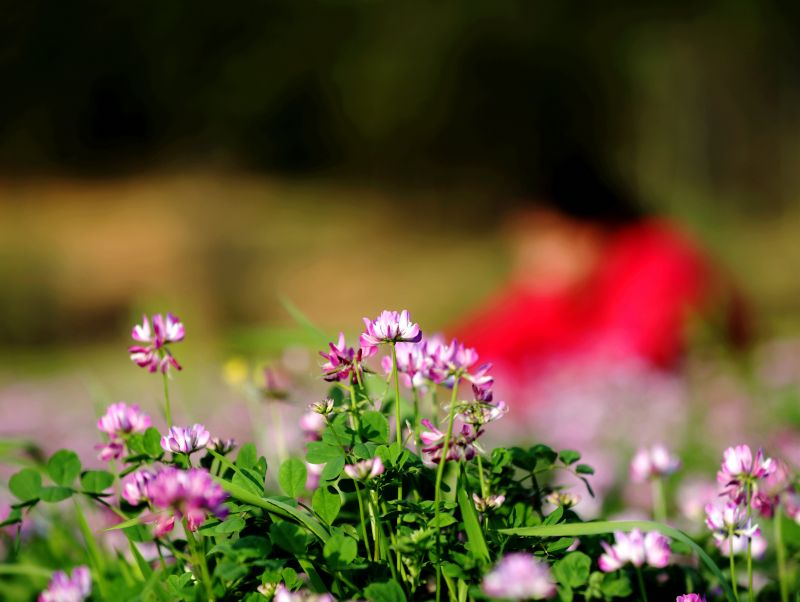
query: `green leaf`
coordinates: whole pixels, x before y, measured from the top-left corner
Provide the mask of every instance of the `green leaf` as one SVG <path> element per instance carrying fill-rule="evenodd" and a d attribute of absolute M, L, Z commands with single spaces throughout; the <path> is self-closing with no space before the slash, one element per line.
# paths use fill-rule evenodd
<path fill-rule="evenodd" d="M 563 464 L 569 465 L 573 464 L 581 459 L 581 454 L 575 450 L 571 450 L 567 449 L 559 452 L 558 457 Z"/>
<path fill-rule="evenodd" d="M 96 470 L 91 470 L 81 474 L 81 485 L 84 490 L 91 493 L 101 493 L 110 487 L 114 481 L 114 475 L 106 471 Z"/>
<path fill-rule="evenodd" d="M 389 435 L 389 424 L 387 419 L 382 413 L 375 411 L 367 411 L 362 414 L 360 418 L 360 433 L 363 439 L 377 443 L 384 444 L 388 443 Z"/>
<path fill-rule="evenodd" d="M 237 469 L 232 478 L 232 482 L 247 489 L 255 494 L 262 495 L 264 494 L 264 485 L 263 478 L 255 470 L 248 468 Z"/>
<path fill-rule="evenodd" d="M 604 578 L 600 589 L 607 598 L 620 597 L 626 598 L 632 594 L 632 588 L 629 578 L 623 574 L 616 576 L 613 574 L 609 573 L 604 575 Z"/>
<path fill-rule="evenodd" d="M 428 524 L 432 528 L 442 528 L 456 523 L 457 521 L 455 517 L 449 514 L 440 514 L 439 516 L 431 519 Z"/>
<path fill-rule="evenodd" d="M 149 456 L 145 448 L 144 437 L 142 433 L 131 433 L 126 440 L 126 446 L 131 453 L 135 455 Z"/>
<path fill-rule="evenodd" d="M 541 465 L 554 463 L 558 456 L 554 450 L 548 446 L 543 444 L 537 444 L 530 449 L 530 451 L 537 459 L 537 468 Z"/>
<path fill-rule="evenodd" d="M 357 545 L 355 540 L 341 533 L 334 533 L 326 543 L 323 549 L 323 556 L 333 570 L 338 570 L 345 569 L 355 560 L 357 553 Z"/>
<path fill-rule="evenodd" d="M 235 516 L 228 518 L 214 527 L 214 533 L 224 534 L 238 532 L 239 532 L 245 528 L 245 522 L 241 517 Z"/>
<path fill-rule="evenodd" d="M 364 591 L 366 598 L 371 602 L 406 602 L 406 597 L 401 586 L 395 580 L 391 580 L 386 582 L 370 584 Z"/>
<path fill-rule="evenodd" d="M 550 514 L 544 519 L 543 524 L 546 525 L 551 525 L 556 524 L 563 518 L 564 510 L 562 506 L 559 506 Z"/>
<path fill-rule="evenodd" d="M 149 427 L 144 433 L 142 445 L 146 453 L 152 457 L 158 457 L 163 454 L 163 450 L 161 446 L 161 436 L 158 430 L 153 427 Z"/>
<path fill-rule="evenodd" d="M 328 486 L 320 486 L 314 493 L 312 497 L 312 508 L 328 525 L 332 524 L 338 515 L 342 506 L 341 494 L 332 487 Z"/>
<path fill-rule="evenodd" d="M 272 545 L 269 539 L 259 536 L 249 535 L 240 538 L 233 544 L 233 548 L 240 558 L 265 558 L 271 553 Z"/>
<path fill-rule="evenodd" d="M 557 581 L 572 588 L 576 588 L 585 584 L 589 578 L 591 562 L 590 557 L 581 552 L 573 552 L 568 554 L 556 562 L 553 566 L 553 573 Z"/>
<path fill-rule="evenodd" d="M 62 449 L 53 454 L 49 460 L 47 466 L 47 472 L 51 479 L 58 485 L 69 487 L 75 479 L 80 473 L 81 469 L 80 460 L 76 453 L 69 450 Z"/>
<path fill-rule="evenodd" d="M 71 497 L 73 490 L 67 487 L 51 486 L 53 487 L 47 486 L 40 489 L 39 496 L 42 501 L 50 503 L 56 503 L 62 501 Z"/>
<path fill-rule="evenodd" d="M 246 575 L 249 571 L 248 567 L 237 562 L 226 560 L 219 563 L 214 570 L 214 575 L 224 582 L 232 582 Z"/>
<path fill-rule="evenodd" d="M 575 469 L 578 474 L 582 474 L 593 475 L 595 471 L 590 465 L 584 464 L 578 464 Z"/>
<path fill-rule="evenodd" d="M 289 458 L 281 464 L 279 471 L 278 480 L 280 485 L 283 490 L 289 497 L 298 498 L 304 493 L 307 476 L 307 470 L 305 464 L 300 460 L 296 458 Z"/>
<path fill-rule="evenodd" d="M 722 588 L 726 599 L 730 602 L 737 602 L 723 573 L 707 553 L 687 535 L 679 530 L 663 524 L 650 521 L 597 521 L 585 523 L 563 523 L 556 525 L 547 525 L 528 527 L 522 527 L 498 530 L 499 533 L 527 537 L 552 537 L 598 535 L 612 533 L 616 531 L 630 531 L 634 529 L 639 529 L 643 531 L 658 531 L 665 535 L 688 545 L 708 569 L 712 572 Z"/>
<path fill-rule="evenodd" d="M 320 479 L 324 481 L 332 481 L 337 479 L 342 473 L 345 464 L 345 460 L 344 456 L 340 456 L 327 462 L 324 467 L 320 476 Z"/>
<path fill-rule="evenodd" d="M 468 497 L 466 492 L 463 488 L 459 488 L 457 498 L 469 544 L 472 551 L 477 557 L 481 561 L 487 565 L 490 561 L 490 556 L 476 512 L 473 503 Z"/>
<path fill-rule="evenodd" d="M 307 446 L 306 460 L 312 464 L 324 464 L 339 457 L 343 457 L 343 452 L 340 447 L 316 441 L 318 442 L 310 442 Z"/>
<path fill-rule="evenodd" d="M 27 468 L 18 472 L 11 477 L 9 481 L 9 488 L 12 494 L 22 501 L 27 501 L 35 499 L 39 497 L 42 486 L 42 481 L 41 476 L 35 469 Z"/>
<path fill-rule="evenodd" d="M 236 466 L 243 468 L 252 468 L 258 461 L 257 451 L 255 445 L 251 443 L 245 443 L 240 449 L 236 459 Z"/>
<path fill-rule="evenodd" d="M 305 554 L 307 543 L 305 534 L 299 526 L 293 523 L 285 521 L 277 521 L 272 524 L 270 528 L 270 537 L 274 544 L 275 544 L 291 554 L 298 556 Z"/>

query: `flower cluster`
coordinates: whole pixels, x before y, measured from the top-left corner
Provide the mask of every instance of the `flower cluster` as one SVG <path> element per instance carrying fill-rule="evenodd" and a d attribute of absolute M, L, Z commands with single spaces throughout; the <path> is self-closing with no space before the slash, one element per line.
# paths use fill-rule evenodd
<path fill-rule="evenodd" d="M 64 571 L 56 571 L 53 575 L 51 580 L 46 590 L 41 593 L 38 598 L 38 602 L 81 602 L 87 599 L 91 595 L 92 587 L 91 575 L 87 566 L 78 566 L 73 569 L 70 577 Z"/>
<path fill-rule="evenodd" d="M 669 564 L 671 551 L 668 538 L 657 531 L 651 531 L 644 534 L 638 529 L 633 529 L 630 533 L 614 532 L 615 542 L 613 547 L 604 541 L 600 543 L 605 551 L 600 558 L 598 563 L 601 570 L 605 572 L 612 572 L 617 570 L 629 563 L 639 568 L 645 564 L 661 569 Z"/>
<path fill-rule="evenodd" d="M 630 478 L 632 482 L 641 483 L 656 478 L 667 476 L 677 471 L 681 465 L 680 459 L 670 453 L 668 449 L 663 445 L 657 444 L 647 448 L 640 448 L 634 456 L 630 465 Z"/>
<path fill-rule="evenodd" d="M 181 367 L 169 349 L 167 345 L 183 341 L 185 334 L 185 328 L 178 318 L 171 313 L 167 313 L 166 317 L 156 314 L 152 316 L 152 323 L 145 314 L 142 324 L 133 326 L 131 336 L 139 344 L 128 347 L 130 358 L 139 366 L 147 369 L 151 372 L 161 371 L 166 374 L 171 366 L 180 371 Z"/>
<path fill-rule="evenodd" d="M 206 447 L 209 443 L 211 439 L 210 433 L 206 430 L 204 426 L 199 424 L 195 424 L 186 428 L 174 426 L 170 428 L 168 434 L 162 437 L 161 442 L 161 446 L 164 451 L 176 453 L 191 454 Z"/>
<path fill-rule="evenodd" d="M 324 380 L 331 382 L 338 381 L 348 381 L 354 384 L 361 380 L 365 369 L 363 364 L 364 348 L 355 349 L 346 345 L 344 333 L 340 333 L 337 344 L 329 343 L 330 352 L 320 352 L 320 354 L 326 361 L 322 366 L 323 376 Z"/>
<path fill-rule="evenodd" d="M 437 428 L 426 418 L 420 422 L 428 429 L 420 433 L 420 439 L 425 446 L 422 450 L 423 458 L 427 463 L 439 464 L 444 454 L 447 461 L 468 461 L 476 456 L 475 443 L 483 431 L 470 424 L 463 424 L 460 429 L 455 429 L 448 445 L 448 452 L 444 453 L 445 434 Z"/>
<path fill-rule="evenodd" d="M 125 438 L 132 433 L 143 432 L 151 426 L 151 420 L 149 416 L 141 411 L 138 405 L 128 406 L 124 401 L 110 405 L 107 409 L 105 414 L 98 420 L 97 427 L 109 436 L 109 441 L 94 447 L 99 450 L 99 459 L 107 461 L 121 457 L 125 446 Z"/>
<path fill-rule="evenodd" d="M 483 590 L 489 597 L 518 600 L 531 599 L 544 599 L 552 597 L 556 594 L 556 587 L 548 566 L 538 560 L 531 554 L 521 552 L 506 554 L 493 570 L 484 577 L 482 584 Z"/>
<path fill-rule="evenodd" d="M 753 541 L 753 553 L 758 557 L 765 548 L 766 543 L 760 536 L 760 528 L 753 523 L 745 507 L 733 501 L 729 500 L 723 504 L 710 504 L 706 506 L 706 525 L 711 531 L 716 544 L 722 555 L 727 556 L 731 554 L 737 555 L 746 551 L 749 539 Z"/>
<path fill-rule="evenodd" d="M 166 467 L 147 480 L 143 488 L 145 497 L 156 511 L 154 536 L 162 537 L 173 530 L 175 519 L 185 519 L 187 528 L 191 531 L 196 531 L 210 513 L 221 519 L 227 515 L 227 509 L 224 504 L 227 494 L 213 479 L 207 470 L 200 468 L 181 470 L 174 467 Z"/>
<path fill-rule="evenodd" d="M 360 345 L 364 356 L 369 357 L 375 354 L 379 345 L 386 343 L 410 342 L 415 343 L 422 340 L 422 332 L 417 324 L 411 321 L 409 312 L 405 310 L 400 312 L 384 310 L 375 320 L 364 317 L 365 330 L 360 337 Z"/>
<path fill-rule="evenodd" d="M 754 457 L 749 446 L 745 445 L 738 445 L 725 449 L 723 456 L 723 461 L 720 470 L 717 474 L 717 480 L 724 488 L 724 493 L 737 502 L 742 502 L 749 488 L 751 495 L 758 490 L 758 481 L 772 474 L 777 468 L 775 461 L 770 458 L 765 458 L 763 449 L 759 449 Z"/>

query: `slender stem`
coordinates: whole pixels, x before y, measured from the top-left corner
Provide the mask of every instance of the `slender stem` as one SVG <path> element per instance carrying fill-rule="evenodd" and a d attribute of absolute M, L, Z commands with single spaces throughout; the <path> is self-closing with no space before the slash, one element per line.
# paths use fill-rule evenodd
<path fill-rule="evenodd" d="M 419 450 L 419 443 L 420 443 L 418 435 L 419 415 L 419 406 L 420 404 L 419 393 L 416 386 L 412 382 L 413 410 L 413 433 L 415 448 Z"/>
<path fill-rule="evenodd" d="M 89 562 L 93 570 L 93 574 L 97 581 L 103 597 L 107 595 L 107 585 L 105 581 L 103 558 L 93 534 L 89 526 L 77 496 L 73 498 L 78 525 L 86 544 Z"/>
<path fill-rule="evenodd" d="M 653 517 L 656 522 L 666 523 L 667 517 L 666 502 L 664 494 L 662 478 L 657 476 L 651 480 L 652 501 L 653 507 Z"/>
<path fill-rule="evenodd" d="M 166 573 L 167 568 L 166 563 L 161 546 L 160 540 L 156 537 L 155 542 L 159 558 L 161 569 Z M 131 540 L 131 545 L 136 545 L 132 542 Z"/>
<path fill-rule="evenodd" d="M 184 519 L 184 529 L 192 555 L 192 562 L 200 570 L 200 577 L 204 586 L 209 602 L 214 602 L 215 600 L 212 583 L 204 552 L 199 548 L 199 543 L 194 534 L 188 527 Z"/>
<path fill-rule="evenodd" d="M 647 594 L 641 569 L 638 565 L 636 569 L 637 578 L 641 594 L 641 598 L 643 602 L 648 602 Z"/>
<path fill-rule="evenodd" d="M 396 438 L 399 450 L 403 448 L 402 437 L 401 413 L 399 380 L 396 349 L 396 342 L 391 342 L 392 366 L 392 376 L 395 386 L 395 411 L 396 433 Z M 402 475 L 398 481 L 398 491 L 397 496 L 398 502 L 402 502 L 403 498 L 403 494 Z M 402 568 L 401 557 L 398 550 L 397 555 L 397 569 L 399 573 Z M 400 521 L 400 508 L 398 504 L 397 528 L 399 529 Z"/>
<path fill-rule="evenodd" d="M 776 545 L 781 602 L 789 602 L 788 586 L 786 579 L 786 564 L 785 551 L 782 526 L 782 516 L 781 507 L 778 506 L 775 512 L 773 525 Z"/>
<path fill-rule="evenodd" d="M 358 481 L 354 481 L 355 486 L 355 490 L 358 502 L 361 525 L 362 529 L 362 533 L 364 540 L 365 549 L 366 549 L 367 558 L 371 557 L 370 547 L 369 543 L 365 517 L 364 512 L 363 500 L 361 494 Z"/>
<path fill-rule="evenodd" d="M 171 405 L 169 393 L 168 380 L 168 376 L 167 372 L 162 372 L 162 376 L 164 392 L 165 404 L 164 408 L 165 412 L 165 416 L 167 423 L 168 428 L 172 428 L 173 424 L 171 409 Z"/>
<path fill-rule="evenodd" d="M 349 387 L 351 406 L 351 427 L 356 431 L 360 431 L 360 422 L 358 414 L 358 407 L 356 395 L 355 386 Z"/>
<path fill-rule="evenodd" d="M 753 572 L 752 561 L 752 539 L 749 535 L 747 538 L 747 566 L 748 578 L 749 598 L 750 602 L 754 602 Z M 748 520 L 751 519 L 752 512 L 751 503 L 751 486 L 749 481 L 746 486 L 746 498 L 747 516 Z"/>
<path fill-rule="evenodd" d="M 482 463 L 482 459 L 480 453 L 477 453 L 476 455 L 478 470 L 479 477 L 481 490 L 481 496 L 485 501 L 488 496 L 488 492 L 485 481 L 483 468 Z"/>
<path fill-rule="evenodd" d="M 735 574 L 735 565 L 733 544 L 734 540 L 733 528 L 730 526 L 728 533 L 728 538 L 729 546 L 728 550 L 729 554 L 729 559 L 731 578 L 731 583 L 735 599 L 739 601 L 738 589 L 738 585 Z"/>
<path fill-rule="evenodd" d="M 440 456 L 435 483 L 435 502 L 434 506 L 435 514 L 435 522 L 437 531 L 436 538 L 437 550 L 439 550 L 437 568 L 437 585 L 436 598 L 437 602 L 440 600 L 441 585 L 441 550 L 439 532 L 439 523 L 441 496 L 441 484 L 449 450 L 450 441 L 452 437 L 460 374 L 455 374 L 449 410 L 448 420 L 448 424 L 443 443 L 443 447 Z"/>

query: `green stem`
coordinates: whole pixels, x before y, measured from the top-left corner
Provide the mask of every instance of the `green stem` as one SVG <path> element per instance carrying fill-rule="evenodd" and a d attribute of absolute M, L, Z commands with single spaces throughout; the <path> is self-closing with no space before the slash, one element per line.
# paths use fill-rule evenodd
<path fill-rule="evenodd" d="M 371 557 L 371 554 L 366 525 L 366 521 L 364 511 L 363 501 L 358 481 L 354 481 L 356 494 L 358 502 L 360 518 L 367 558 Z"/>
<path fill-rule="evenodd" d="M 419 443 L 420 443 L 418 435 L 419 417 L 419 406 L 420 404 L 419 393 L 416 387 L 412 382 L 413 410 L 413 432 L 415 448 L 418 449 L 420 448 Z"/>
<path fill-rule="evenodd" d="M 435 502 L 434 506 L 435 514 L 435 521 L 437 532 L 436 539 L 436 543 L 439 556 L 436 569 L 437 573 L 437 583 L 436 600 L 439 602 L 441 593 L 441 549 L 439 533 L 439 523 L 441 496 L 441 484 L 449 450 L 450 441 L 452 437 L 460 374 L 454 375 L 454 381 L 449 409 L 448 424 L 438 465 L 435 483 Z"/>
<path fill-rule="evenodd" d="M 483 468 L 482 463 L 482 459 L 480 453 L 477 453 L 476 455 L 478 470 L 479 477 L 481 490 L 481 495 L 484 500 L 486 500 L 488 496 L 488 492 L 485 481 Z"/>
<path fill-rule="evenodd" d="M 107 594 L 107 586 L 104 575 L 104 567 L 103 558 L 93 534 L 89 526 L 77 496 L 73 498 L 77 521 L 80 530 L 84 538 L 87 549 L 87 553 L 92 572 L 97 581 L 101 591 L 101 595 L 105 598 Z"/>
<path fill-rule="evenodd" d="M 738 585 L 735 574 L 735 568 L 734 551 L 733 547 L 734 539 L 733 529 L 731 528 L 728 533 L 729 549 L 729 560 L 731 584 L 735 600 L 739 601 L 738 589 Z"/>
<path fill-rule="evenodd" d="M 356 395 L 355 386 L 351 386 L 349 389 L 350 394 L 351 406 L 351 426 L 356 432 L 360 431 L 360 422 L 358 414 L 358 405 Z"/>
<path fill-rule="evenodd" d="M 168 376 L 166 372 L 162 372 L 162 376 L 164 392 L 165 404 L 164 411 L 165 409 L 165 419 L 166 419 L 168 428 L 172 428 L 173 424 L 171 409 L 171 405 L 169 393 L 168 380 Z"/>
<path fill-rule="evenodd" d="M 663 483 L 661 477 L 654 477 L 651 482 L 652 499 L 653 507 L 653 517 L 656 522 L 666 523 L 667 517 L 666 502 L 664 494 Z"/>
<path fill-rule="evenodd" d="M 747 566 L 748 578 L 749 598 L 750 602 L 754 602 L 753 572 L 752 559 L 752 539 L 749 535 L 747 538 Z M 752 515 L 751 500 L 751 486 L 749 481 L 746 486 L 746 497 L 747 517 L 749 521 Z"/>
<path fill-rule="evenodd" d="M 785 547 L 783 538 L 782 521 L 782 515 L 781 508 L 779 505 L 776 509 L 774 519 L 774 531 L 778 566 L 779 582 L 781 598 L 781 602 L 789 602 L 788 586 L 786 578 L 786 568 Z"/>
<path fill-rule="evenodd" d="M 204 586 L 209 602 L 215 602 L 215 598 L 211 579 L 204 551 L 200 549 L 199 543 L 194 534 L 188 527 L 184 519 L 184 529 L 191 552 L 193 565 L 199 568 L 200 578 Z"/>
<path fill-rule="evenodd" d="M 396 349 L 396 342 L 391 342 L 392 366 L 392 376 L 395 386 L 395 409 L 396 437 L 398 448 L 402 451 L 403 443 L 401 417 L 400 394 L 399 380 Z M 398 491 L 397 496 L 398 502 L 402 502 L 403 496 L 402 475 L 398 482 Z M 402 567 L 400 553 L 397 551 L 397 571 L 400 572 Z M 399 529 L 400 521 L 400 508 L 398 504 L 397 528 Z"/>
<path fill-rule="evenodd" d="M 642 574 L 641 568 L 637 566 L 636 569 L 637 578 L 641 595 L 642 602 L 648 602 L 648 600 L 645 586 L 644 581 Z"/>

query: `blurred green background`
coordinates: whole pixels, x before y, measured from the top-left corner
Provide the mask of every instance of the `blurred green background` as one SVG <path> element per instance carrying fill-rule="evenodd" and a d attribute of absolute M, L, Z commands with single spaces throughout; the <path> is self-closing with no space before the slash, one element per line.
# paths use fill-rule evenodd
<path fill-rule="evenodd" d="M 503 219 L 511 188 L 527 165 L 519 156 L 546 155 L 560 135 L 584 137 L 620 173 L 648 211 L 673 217 L 695 235 L 734 277 L 749 300 L 763 335 L 796 332 L 799 319 L 800 227 L 800 72 L 796 68 L 800 11 L 796 3 L 775 1 L 608 3 L 548 2 L 268 2 L 248 0 L 231 4 L 147 1 L 136 3 L 3 1 L 0 41 L 0 283 L 0 336 L 6 365 L 26 366 L 45 349 L 73 351 L 76 345 L 124 341 L 132 318 L 142 310 L 171 308 L 209 340 L 250 327 L 292 325 L 277 296 L 285 295 L 325 329 L 336 330 L 384 307 L 410 307 L 421 322 L 441 327 L 485 297 L 503 280 L 507 263 Z M 559 107 L 565 87 L 588 102 L 589 114 Z M 480 109 L 493 94 L 503 101 Z"/>

